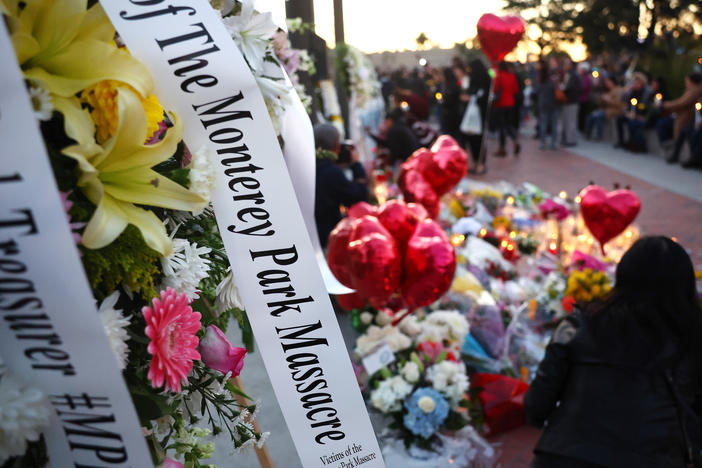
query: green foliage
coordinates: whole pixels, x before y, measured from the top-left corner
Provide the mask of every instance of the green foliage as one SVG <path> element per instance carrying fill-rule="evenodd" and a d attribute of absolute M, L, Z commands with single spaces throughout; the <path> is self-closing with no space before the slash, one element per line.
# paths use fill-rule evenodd
<path fill-rule="evenodd" d="M 504 0 L 505 10 L 522 15 L 531 24 L 539 27 L 541 34 L 533 39 L 542 50 L 548 48 L 555 51 L 560 41 L 574 41 L 579 35 L 591 53 L 616 52 L 624 50 L 641 50 L 650 49 L 656 40 L 663 37 L 666 29 L 674 32 L 681 39 L 699 37 L 695 32 L 694 28 L 702 23 L 702 10 L 699 6 L 699 0 L 680 0 L 673 2 L 666 0 Z M 641 35 L 644 39 L 638 40 Z"/>
<path fill-rule="evenodd" d="M 159 253 L 147 246 L 138 228 L 133 225 L 129 225 L 114 242 L 103 248 L 95 250 L 82 248 L 83 256 L 82 255 L 83 265 L 97 299 L 101 300 L 112 292 L 123 283 L 129 287 L 132 291 L 139 292 L 144 299 L 149 299 L 157 296 L 153 279 L 160 277 Z"/>
<path fill-rule="evenodd" d="M 334 52 L 336 63 L 336 69 L 339 80 L 344 90 L 348 93 L 350 93 L 351 84 L 351 80 L 346 59 L 349 53 L 349 47 L 344 43 L 337 44 Z"/>

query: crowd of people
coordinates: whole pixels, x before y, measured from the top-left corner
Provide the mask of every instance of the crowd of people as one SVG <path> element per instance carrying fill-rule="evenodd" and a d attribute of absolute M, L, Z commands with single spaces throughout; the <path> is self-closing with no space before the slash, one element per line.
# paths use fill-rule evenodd
<path fill-rule="evenodd" d="M 439 133 L 450 134 L 466 148 L 473 158 L 472 173 L 485 173 L 484 130 L 494 133 L 500 143 L 493 156 L 505 157 L 508 149 L 516 156 L 520 154 L 519 127 L 528 119 L 535 118 L 535 138 L 541 139 L 541 150 L 575 146 L 579 138 L 604 140 L 606 128 L 610 128 L 613 146 L 637 153 L 657 150 L 654 146 L 662 148 L 669 163 L 679 162 L 684 144 L 689 144 L 690 157 L 681 164 L 687 168 L 702 168 L 702 73 L 694 72 L 687 76 L 684 93 L 679 96 L 671 96 L 664 76 L 651 76 L 635 69 L 636 60 L 608 61 L 601 57 L 578 63 L 567 57 L 550 57 L 524 64 L 503 62 L 497 66 L 492 77 L 482 61 L 475 59 L 466 64 L 456 57 L 449 67 L 435 68 L 428 65 L 414 70 L 402 69 L 380 74 L 388 118 L 376 137 L 380 150 L 386 150 L 392 160 L 404 160 L 415 148 L 428 145 Z M 475 99 L 484 125 L 479 128 L 466 124 L 470 101 Z M 506 148 L 508 139 L 512 148 Z"/>

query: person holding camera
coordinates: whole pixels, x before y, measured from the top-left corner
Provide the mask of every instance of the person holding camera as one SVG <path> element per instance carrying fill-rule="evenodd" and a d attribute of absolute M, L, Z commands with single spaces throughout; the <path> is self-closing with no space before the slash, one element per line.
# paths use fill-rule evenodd
<path fill-rule="evenodd" d="M 367 176 L 365 171 L 359 160 L 359 152 L 352 143 L 341 143 L 339 131 L 333 125 L 324 123 L 314 126 L 315 145 L 317 150 L 315 196 L 315 218 L 319 237 L 322 247 L 326 248 L 329 234 L 342 218 L 341 206 L 348 207 L 360 201 L 366 201 L 368 197 Z"/>

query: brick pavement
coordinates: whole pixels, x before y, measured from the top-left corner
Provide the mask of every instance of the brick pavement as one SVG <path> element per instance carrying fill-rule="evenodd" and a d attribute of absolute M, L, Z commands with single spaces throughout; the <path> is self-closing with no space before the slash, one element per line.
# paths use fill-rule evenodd
<path fill-rule="evenodd" d="M 702 204 L 591 160 L 585 158 L 563 149 L 552 151 L 542 151 L 538 149 L 538 141 L 523 136 L 521 140 L 522 149 L 520 157 L 498 158 L 491 156 L 496 146 L 496 141 L 488 141 L 488 174 L 481 176 L 470 176 L 476 180 L 491 182 L 505 180 L 514 183 L 530 182 L 553 194 L 564 190 L 572 197 L 581 189 L 592 182 L 611 190 L 616 182 L 622 187 L 630 186 L 641 198 L 642 208 L 636 222 L 645 233 L 674 236 L 689 250 L 697 268 L 702 268 Z M 497 468 L 513 468 L 528 467 L 532 457 L 532 452 L 541 431 L 525 426 L 488 439 L 494 444 L 498 454 Z"/>

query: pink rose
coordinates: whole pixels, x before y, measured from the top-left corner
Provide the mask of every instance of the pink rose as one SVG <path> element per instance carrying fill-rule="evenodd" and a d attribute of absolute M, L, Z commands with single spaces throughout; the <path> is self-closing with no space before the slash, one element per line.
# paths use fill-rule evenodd
<path fill-rule="evenodd" d="M 185 466 L 179 462 L 174 460 L 170 458 L 166 458 L 161 468 L 185 468 Z"/>
<path fill-rule="evenodd" d="M 232 346 L 222 331 L 216 325 L 209 325 L 206 330 L 206 335 L 200 341 L 198 349 L 201 355 L 201 359 L 207 366 L 224 374 L 231 372 L 233 376 L 238 376 L 243 368 L 246 349 Z"/>

